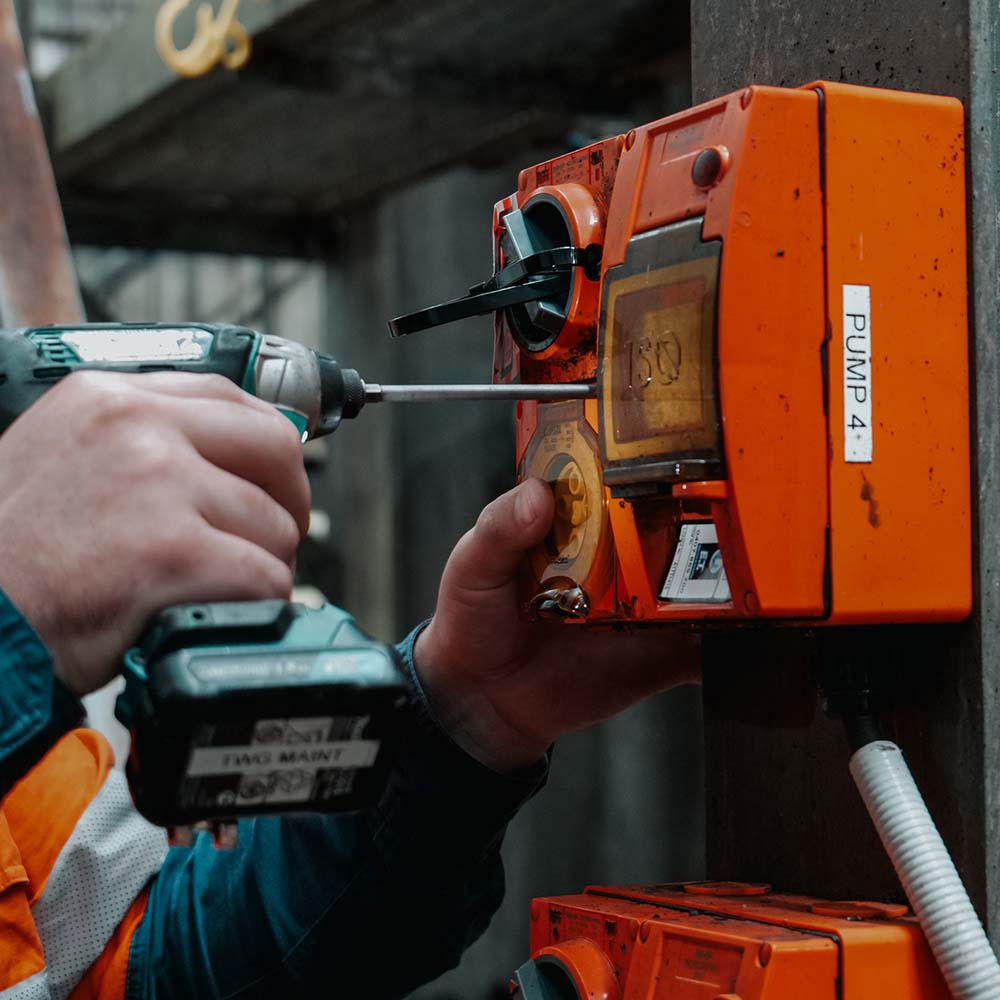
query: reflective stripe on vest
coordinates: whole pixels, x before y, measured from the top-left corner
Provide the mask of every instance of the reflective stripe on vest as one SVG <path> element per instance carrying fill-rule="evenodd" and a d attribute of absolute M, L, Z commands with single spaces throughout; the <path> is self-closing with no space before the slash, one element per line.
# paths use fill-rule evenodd
<path fill-rule="evenodd" d="M 0 862 L 10 881 L 6 891 L 0 891 L 0 1000 L 66 1000 L 76 989 L 78 998 L 120 1000 L 124 992 L 130 941 L 146 905 L 144 888 L 159 869 L 167 849 L 166 833 L 143 820 L 133 808 L 123 774 L 113 769 L 113 754 L 106 740 L 96 732 L 82 729 L 66 734 L 25 777 L 12 788 L 0 805 Z M 4 955 L 4 947 L 17 949 L 17 956 Z M 5 957 L 18 957 L 20 961 L 1 961 Z"/>
<path fill-rule="evenodd" d="M 50 1000 L 51 996 L 47 971 L 44 970 L 0 992 L 0 1000 Z"/>
<path fill-rule="evenodd" d="M 85 810 L 55 862 L 41 896 L 31 910 L 41 942 L 49 976 L 49 988 L 52 1000 L 65 1000 L 89 967 L 95 962 L 137 896 L 161 866 L 168 847 L 165 831 L 149 823 L 135 811 L 123 773 L 112 769 L 103 786 Z"/>

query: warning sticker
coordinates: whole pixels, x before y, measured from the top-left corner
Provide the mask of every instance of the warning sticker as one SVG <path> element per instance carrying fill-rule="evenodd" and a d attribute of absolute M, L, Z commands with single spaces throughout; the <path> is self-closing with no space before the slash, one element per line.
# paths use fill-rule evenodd
<path fill-rule="evenodd" d="M 715 525 L 711 523 L 682 524 L 676 549 L 666 580 L 660 593 L 660 599 L 675 601 L 721 603 L 729 601 L 731 596 L 719 545 Z"/>
<path fill-rule="evenodd" d="M 236 723 L 202 727 L 198 745 L 192 750 L 185 777 L 185 789 L 191 804 L 241 807 L 265 803 L 301 803 L 327 800 L 351 794 L 358 771 L 375 766 L 381 744 L 378 739 L 364 738 L 371 716 L 263 719 L 248 723 Z"/>
<path fill-rule="evenodd" d="M 871 463 L 873 459 L 871 354 L 871 319 L 870 286 L 844 284 L 843 289 L 843 344 L 844 444 L 844 460 L 849 463 Z"/>

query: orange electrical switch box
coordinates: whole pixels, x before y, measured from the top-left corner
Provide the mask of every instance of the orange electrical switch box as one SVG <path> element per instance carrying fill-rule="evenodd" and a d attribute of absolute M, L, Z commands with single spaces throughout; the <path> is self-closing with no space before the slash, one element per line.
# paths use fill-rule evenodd
<path fill-rule="evenodd" d="M 494 381 L 561 382 L 597 379 L 597 398 L 578 402 L 518 404 L 517 435 L 518 474 L 548 479 L 558 499 L 556 528 L 525 566 L 524 601 L 529 613 L 593 622 L 728 619 L 775 619 L 830 624 L 954 620 L 967 616 L 971 601 L 969 414 L 963 113 L 956 100 L 819 82 L 796 90 L 754 86 L 520 172 L 517 191 L 494 209 L 495 268 L 505 274 L 569 260 L 573 277 L 550 295 L 497 310 Z"/>
<path fill-rule="evenodd" d="M 858 902 L 831 902 L 771 893 L 766 886 L 737 883 L 692 883 L 667 886 L 591 887 L 582 895 L 533 900 L 531 914 L 531 960 L 517 971 L 510 990 L 517 1000 L 818 1000 L 947 1000 L 950 996 L 917 922 L 902 905 Z"/>

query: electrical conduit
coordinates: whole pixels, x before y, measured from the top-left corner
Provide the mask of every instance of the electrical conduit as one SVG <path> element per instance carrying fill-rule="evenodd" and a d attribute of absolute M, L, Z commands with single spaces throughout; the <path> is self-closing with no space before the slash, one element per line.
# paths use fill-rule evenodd
<path fill-rule="evenodd" d="M 861 747 L 851 757 L 850 770 L 881 839 L 955 1000 L 998 1000 L 1000 996 L 1000 965 L 937 829 L 897 745 L 887 740 L 876 740 Z"/>

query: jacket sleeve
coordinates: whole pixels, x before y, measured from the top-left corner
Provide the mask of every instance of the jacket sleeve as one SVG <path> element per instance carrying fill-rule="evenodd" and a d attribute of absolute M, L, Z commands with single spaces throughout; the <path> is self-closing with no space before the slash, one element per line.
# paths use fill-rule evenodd
<path fill-rule="evenodd" d="M 31 627 L 8 598 L 0 591 L 0 799 L 37 763 L 58 738 L 79 724 L 84 714 L 80 702 L 54 677 L 50 655 Z"/>
<path fill-rule="evenodd" d="M 218 852 L 204 833 L 188 848 L 173 848 L 151 889 L 146 913 L 131 944 L 127 996 L 133 1000 L 170 1000 L 193 997 L 256 998 L 331 995 L 379 1000 L 400 997 L 457 964 L 462 951 L 484 931 L 503 896 L 503 874 L 499 848 L 505 825 L 520 805 L 544 784 L 547 762 L 515 776 L 498 775 L 464 754 L 436 725 L 413 670 L 414 633 L 399 647 L 418 693 L 418 707 L 409 724 L 397 763 L 378 806 L 355 814 L 260 818 L 241 823 L 236 849 Z"/>

